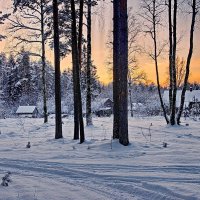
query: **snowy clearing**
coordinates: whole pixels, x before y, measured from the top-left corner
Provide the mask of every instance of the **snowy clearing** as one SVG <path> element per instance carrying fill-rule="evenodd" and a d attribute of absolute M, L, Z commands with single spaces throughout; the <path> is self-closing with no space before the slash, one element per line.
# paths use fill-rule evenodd
<path fill-rule="evenodd" d="M 0 200 L 58 200 L 77 199 L 86 200 L 103 199 L 152 200 L 156 199 L 175 200 L 179 200 L 183 199 L 192 200 L 200 199 L 200 121 L 189 121 L 189 126 L 183 121 L 182 126 L 170 127 L 165 125 L 164 120 L 160 117 L 150 117 L 148 118 L 133 118 L 129 119 L 129 135 L 131 144 L 127 147 L 119 145 L 117 141 L 111 141 L 112 129 L 112 118 L 94 118 L 94 126 L 85 129 L 86 135 L 86 143 L 80 145 L 77 141 L 73 141 L 73 118 L 63 119 L 63 131 L 64 139 L 54 140 L 54 119 L 50 119 L 48 124 L 43 124 L 43 119 L 0 119 L 0 179 L 10 170 L 12 182 L 9 182 L 8 187 L 0 186 Z M 31 148 L 25 148 L 29 140 L 31 144 Z M 167 143 L 167 148 L 163 148 L 163 142 Z"/>

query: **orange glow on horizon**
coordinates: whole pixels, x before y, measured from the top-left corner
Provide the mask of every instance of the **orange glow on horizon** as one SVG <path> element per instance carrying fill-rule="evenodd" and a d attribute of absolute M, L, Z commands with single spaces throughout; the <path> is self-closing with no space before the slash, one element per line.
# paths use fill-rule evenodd
<path fill-rule="evenodd" d="M 94 63 L 97 67 L 97 74 L 99 77 L 101 82 L 105 84 L 112 82 L 112 71 L 108 69 L 106 62 L 108 59 L 109 52 L 106 47 L 106 43 L 108 39 L 108 35 L 112 33 L 112 4 L 106 4 L 100 12 L 101 12 L 99 16 L 93 14 L 92 29 L 92 59 Z M 191 63 L 191 67 L 190 82 L 200 82 L 200 55 L 199 50 L 200 48 L 198 44 L 200 39 L 200 32 L 197 28 L 195 31 L 194 52 Z M 152 81 L 152 82 L 156 83 L 156 76 L 154 63 L 149 59 L 143 56 L 139 58 L 139 65 L 144 72 L 146 72 L 148 80 Z M 159 66 L 160 82 L 163 85 L 167 79 L 168 63 L 167 59 L 159 62 Z M 9 53 L 12 43 L 8 39 L 0 43 L 0 52 L 4 52 Z M 71 55 L 69 55 L 61 61 L 61 70 L 72 67 L 71 60 Z M 181 51 L 178 52 L 181 56 L 185 53 L 184 59 L 186 59 L 188 48 L 188 43 L 189 41 L 187 37 L 183 44 L 181 47 Z M 6 3 L 1 0 L 0 6 L 0 10 L 5 9 L 11 5 L 11 1 L 9 0 Z M 48 50 L 47 55 L 48 60 L 53 64 L 54 55 L 52 51 Z M 129 1 L 129 6 L 133 6 L 133 9 L 137 7 L 136 1 Z M 4 29 L 0 32 L 5 31 Z M 186 23 L 185 21 L 182 23 Z"/>
<path fill-rule="evenodd" d="M 108 69 L 108 67 L 106 63 L 106 57 L 108 53 L 108 52 L 102 49 L 100 49 L 95 52 L 94 52 L 92 58 L 93 56 L 94 63 L 97 67 L 97 74 L 99 77 L 100 82 L 101 82 L 106 85 L 112 82 L 112 71 Z M 142 60 L 139 62 L 139 66 L 140 64 L 142 70 L 143 70 L 147 73 L 147 77 L 150 83 L 151 82 L 157 83 L 156 82 L 156 78 L 155 67 L 154 62 L 148 59 L 140 59 Z M 191 63 L 190 77 L 189 80 L 191 82 L 200 82 L 200 58 L 193 56 Z M 168 62 L 166 61 L 163 61 L 159 62 L 159 69 L 160 81 L 161 85 L 165 85 L 165 83 L 167 78 Z M 64 69 L 71 68 L 72 65 L 71 60 L 71 55 L 68 55 L 67 57 L 62 60 L 61 61 L 61 70 L 64 71 Z M 0 42 L 0 52 L 8 52 L 7 46 L 7 42 L 5 40 L 4 42 Z M 54 57 L 53 56 L 53 52 L 49 50 L 47 53 L 48 60 L 53 64 Z"/>

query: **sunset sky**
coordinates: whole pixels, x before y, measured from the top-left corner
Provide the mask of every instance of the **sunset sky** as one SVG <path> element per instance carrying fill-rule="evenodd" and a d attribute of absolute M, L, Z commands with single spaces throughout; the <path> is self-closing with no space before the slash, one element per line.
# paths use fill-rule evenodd
<path fill-rule="evenodd" d="M 92 56 L 94 63 L 97 67 L 100 81 L 106 84 L 112 81 L 112 73 L 108 69 L 106 62 L 108 58 L 109 52 L 106 47 L 106 43 L 108 39 L 108 35 L 112 33 L 112 6 L 111 1 L 107 1 L 109 3 L 102 3 L 94 10 L 98 10 L 98 15 L 93 15 L 92 30 Z M 188 36 L 189 36 L 190 18 L 189 16 L 183 15 L 181 14 L 178 20 L 178 30 L 183 38 L 178 46 L 178 50 L 177 54 L 182 58 L 186 59 L 188 50 L 189 41 Z M 190 81 L 196 81 L 200 82 L 200 22 L 197 23 L 198 28 L 196 30 L 195 35 L 194 48 L 194 52 L 191 65 L 191 74 Z M 155 68 L 152 60 L 143 54 L 138 56 L 138 63 L 142 70 L 146 72 L 149 80 L 155 82 Z M 165 55 L 160 58 L 159 66 L 160 70 L 161 82 L 164 83 L 166 79 L 166 75 L 168 64 L 167 52 Z M 0 43 L 0 51 L 9 52 L 9 50 L 12 46 L 12 44 L 8 37 L 8 39 Z M 133 12 L 137 13 L 140 12 L 139 5 L 140 0 L 129 0 L 128 3 L 129 6 L 133 7 Z M 0 0 L 0 10 L 5 12 L 9 8 L 11 4 L 11 0 Z M 69 54 L 68 57 L 62 60 L 61 64 L 62 70 L 71 66 L 71 59 Z M 141 44 L 149 47 L 150 49 L 151 44 L 148 38 L 140 37 Z M 48 59 L 53 63 L 53 52 L 49 50 L 48 53 Z M 166 31 L 165 29 L 160 38 L 166 38 Z M 4 27 L 0 27 L 1 32 L 3 31 Z"/>

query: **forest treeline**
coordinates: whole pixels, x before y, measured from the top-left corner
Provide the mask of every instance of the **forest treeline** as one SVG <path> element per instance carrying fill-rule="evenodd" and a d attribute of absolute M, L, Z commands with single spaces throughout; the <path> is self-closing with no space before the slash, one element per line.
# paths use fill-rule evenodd
<path fill-rule="evenodd" d="M 92 116 L 92 101 L 101 96 L 103 87 L 100 83 L 96 74 L 96 67 L 93 63 L 92 58 L 92 20 L 94 7 L 97 6 L 100 0 L 59 0 L 32 0 L 28 1 L 24 0 L 13 0 L 13 12 L 5 14 L 0 13 L 0 23 L 9 22 L 8 32 L 12 35 L 13 40 L 15 43 L 8 58 L 1 54 L 1 74 L 3 95 L 7 104 L 14 106 L 21 104 L 36 104 L 42 101 L 42 115 L 44 118 L 44 123 L 48 122 L 48 115 L 51 108 L 54 107 L 55 119 L 55 139 L 62 138 L 62 121 L 61 116 L 64 107 L 73 107 L 74 125 L 74 139 L 80 139 L 81 144 L 85 140 L 83 115 L 85 114 L 87 126 L 93 125 Z M 138 71 L 137 54 L 146 54 L 151 58 L 155 66 L 156 80 L 156 88 L 161 110 L 167 124 L 175 125 L 180 123 L 180 119 L 184 109 L 185 94 L 189 84 L 190 68 L 194 47 L 194 36 L 199 14 L 200 3 L 199 0 L 186 0 L 181 3 L 177 0 L 169 0 L 165 1 L 157 0 L 141 0 L 140 10 L 139 14 L 134 15 L 132 10 L 128 8 L 127 0 L 115 0 L 111 2 L 113 5 L 113 27 L 111 40 L 108 45 L 112 53 L 111 59 L 108 63 L 112 65 L 111 70 L 113 77 L 112 88 L 113 110 L 114 114 L 113 121 L 113 139 L 119 139 L 120 144 L 129 145 L 128 132 L 128 108 L 130 103 L 132 117 L 132 106 L 134 102 L 138 103 L 139 94 L 134 97 L 135 88 L 144 88 L 148 90 L 151 86 L 144 85 L 147 80 L 146 73 Z M 187 29 L 189 34 L 188 44 L 189 44 L 187 55 L 181 62 L 178 53 L 178 45 L 181 39 L 179 38 L 178 29 L 179 24 L 178 17 L 179 12 L 188 14 L 190 21 Z M 163 89 L 160 80 L 160 65 L 159 61 L 163 54 L 168 57 L 168 71 L 167 86 L 169 90 L 169 105 L 166 106 L 163 100 L 162 93 Z M 61 73 L 60 64 L 60 59 L 70 55 L 72 59 L 72 68 Z M 143 49 L 138 43 L 142 35 L 149 40 L 150 49 Z M 54 61 L 53 68 L 47 59 L 47 45 L 54 51 Z M 160 36 L 163 31 L 163 26 L 168 29 L 167 40 L 160 41 Z M 176 96 L 178 88 L 182 90 L 180 104 L 177 110 L 177 101 Z M 54 106 L 48 105 L 51 98 L 54 98 Z M 6 34 L 0 35 L 0 40 L 6 39 Z M 36 57 L 38 61 L 31 61 L 30 56 Z M 26 46 L 36 47 L 29 50 L 25 49 Z M 70 99 L 73 103 L 70 104 L 66 99 Z M 140 17 L 139 21 L 136 16 Z"/>

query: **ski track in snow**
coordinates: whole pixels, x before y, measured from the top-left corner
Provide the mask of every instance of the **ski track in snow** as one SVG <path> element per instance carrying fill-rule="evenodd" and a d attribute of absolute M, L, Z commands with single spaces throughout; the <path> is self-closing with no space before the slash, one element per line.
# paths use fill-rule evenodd
<path fill-rule="evenodd" d="M 5 170 L 11 170 L 15 175 L 24 176 L 28 176 L 40 178 L 49 178 L 58 180 L 64 183 L 71 184 L 75 186 L 83 187 L 84 189 L 95 192 L 107 199 L 164 199 L 168 200 L 183 199 L 194 200 L 198 198 L 194 198 L 181 195 L 164 188 L 158 185 L 154 184 L 154 181 L 165 182 L 188 183 L 193 183 L 200 184 L 199 176 L 196 177 L 196 179 L 180 178 L 174 178 L 152 177 L 130 176 L 104 175 L 100 173 L 100 171 L 113 171 L 115 166 L 110 165 L 104 166 L 94 165 L 85 165 L 65 164 L 65 167 L 61 164 L 53 162 L 34 162 L 19 160 L 15 160 L 3 159 L 0 164 L 1 168 Z M 200 175 L 198 166 L 172 166 L 161 168 L 148 166 L 144 167 L 140 166 L 118 166 L 117 170 L 120 169 L 120 171 L 128 171 L 133 168 L 134 173 L 141 172 L 157 172 L 157 173 L 161 171 L 173 173 L 173 172 L 184 173 L 191 173 L 191 171 L 196 174 Z M 95 171 L 94 173 L 87 171 Z M 99 172 L 96 173 L 97 169 Z"/>
<path fill-rule="evenodd" d="M 111 123 L 110 119 L 94 119 L 97 125 L 91 128 L 87 128 L 88 136 L 93 140 L 87 141 L 85 145 L 80 145 L 70 139 L 69 135 L 62 140 L 57 141 L 53 140 L 54 124 L 50 123 L 46 125 L 42 125 L 41 120 L 39 124 L 29 123 L 24 129 L 28 134 L 22 132 L 22 125 L 16 125 L 16 120 L 12 119 L 9 125 L 0 120 L 0 127 L 6 134 L 0 134 L 0 177 L 7 171 L 11 171 L 11 176 L 13 180 L 9 187 L 5 188 L 0 186 L 0 200 L 41 200 L 45 199 L 52 200 L 74 199 L 89 200 L 97 199 L 102 200 L 106 199 L 121 200 L 196 200 L 200 199 L 200 164 L 198 155 L 200 149 L 198 145 L 199 141 L 198 129 L 198 125 L 191 129 L 187 127 L 182 127 L 173 129 L 166 127 L 160 127 L 160 120 L 151 119 L 155 125 L 151 130 L 152 138 L 152 142 L 149 142 L 149 120 L 145 123 L 130 125 L 130 133 L 134 132 L 132 143 L 129 149 L 120 147 L 113 141 L 113 150 L 109 149 L 110 145 L 109 135 L 111 131 Z M 29 151 L 23 147 L 28 138 L 32 140 L 33 145 Z M 172 145 L 164 151 L 160 146 L 164 139 Z M 71 121 L 66 121 L 63 130 L 72 129 L 70 133 L 72 134 L 73 127 Z M 144 127 L 142 136 L 140 128 Z M 124 151 L 125 157 L 122 157 Z"/>

